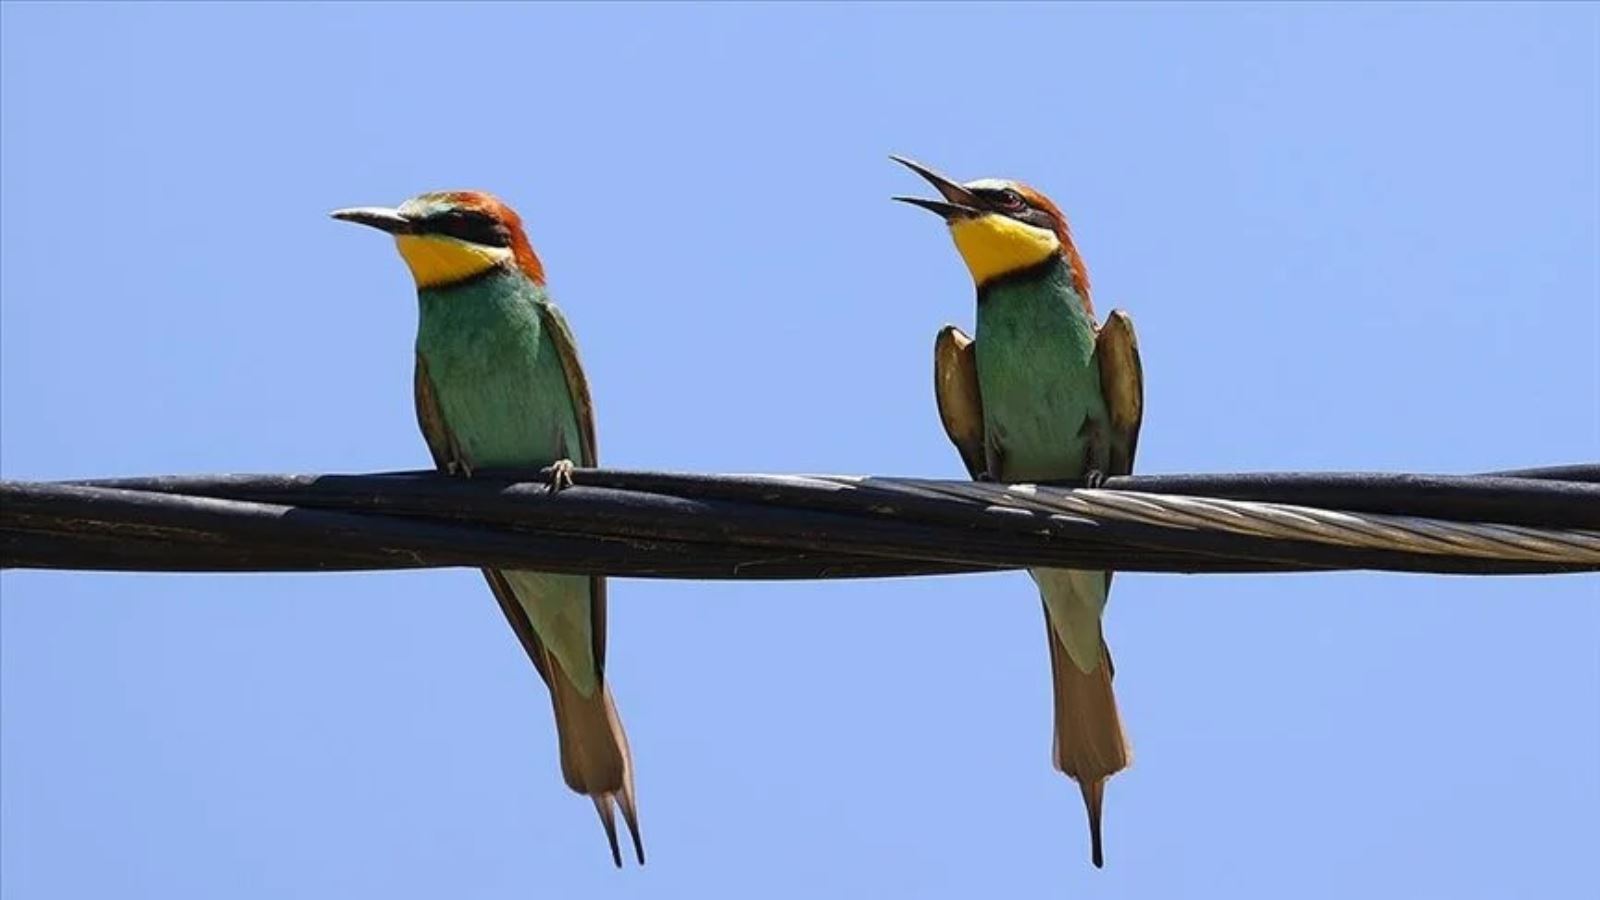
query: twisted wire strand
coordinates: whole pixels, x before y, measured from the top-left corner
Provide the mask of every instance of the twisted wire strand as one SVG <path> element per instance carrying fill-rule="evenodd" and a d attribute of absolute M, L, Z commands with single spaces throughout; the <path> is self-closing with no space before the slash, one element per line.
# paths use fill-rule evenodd
<path fill-rule="evenodd" d="M 1112 518 L 1153 524 L 1374 549 L 1401 549 L 1409 552 L 1515 560 L 1600 564 L 1600 532 L 1477 523 L 1458 523 L 1418 517 L 1343 512 L 1283 504 L 1157 494 L 1130 494 L 1094 489 L 1075 489 L 1041 496 L 1032 485 L 1016 485 L 1009 490 L 1027 497 L 1036 506 L 1094 518 Z"/>
<path fill-rule="evenodd" d="M 1340 546 L 1488 559 L 1555 562 L 1579 565 L 1600 565 L 1600 531 L 1444 521 L 1427 517 L 1346 512 L 1291 504 L 1085 488 L 1065 488 L 1016 483 L 1003 485 L 826 476 L 801 476 L 809 480 L 851 485 L 893 482 L 928 496 L 942 496 L 980 503 L 1004 503 L 1033 513 L 1064 514 L 1095 520 L 1110 519 L 1202 531 L 1214 531 Z"/>

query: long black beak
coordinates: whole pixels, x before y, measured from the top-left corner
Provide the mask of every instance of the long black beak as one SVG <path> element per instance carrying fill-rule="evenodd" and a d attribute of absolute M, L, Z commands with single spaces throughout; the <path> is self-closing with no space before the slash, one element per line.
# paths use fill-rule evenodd
<path fill-rule="evenodd" d="M 414 229 L 414 223 L 393 209 L 380 207 L 355 207 L 333 211 L 330 217 L 343 221 L 369 226 L 391 234 L 402 234 L 411 233 Z"/>
<path fill-rule="evenodd" d="M 984 214 L 983 201 L 971 191 L 939 173 L 915 161 L 896 155 L 891 155 L 890 159 L 907 167 L 925 179 L 944 197 L 944 201 L 905 196 L 896 196 L 891 199 L 926 209 L 942 216 L 947 222 L 955 219 L 975 217 Z"/>

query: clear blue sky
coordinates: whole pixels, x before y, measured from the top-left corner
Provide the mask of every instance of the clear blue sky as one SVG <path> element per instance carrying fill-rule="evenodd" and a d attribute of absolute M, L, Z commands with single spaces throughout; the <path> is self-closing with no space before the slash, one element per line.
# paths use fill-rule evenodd
<path fill-rule="evenodd" d="M 972 322 L 972 288 L 938 222 L 887 199 L 921 185 L 885 155 L 910 153 L 959 177 L 1017 176 L 1050 193 L 1071 216 L 1103 309 L 1128 308 L 1138 324 L 1149 387 L 1140 469 L 1149 472 L 1330 469 L 1459 472 L 1600 458 L 1600 209 L 1596 6 L 807 7 L 0 6 L 0 474 L 29 479 L 188 472 L 371 471 L 426 465 L 410 406 L 413 291 L 390 242 L 325 217 L 332 207 L 396 202 L 424 189 L 486 187 L 522 210 L 593 379 L 605 463 L 698 471 L 837 472 L 960 476 L 933 409 L 929 355 L 939 325 Z M 560 784 L 547 699 L 475 572 L 432 573 L 213 577 L 11 573 L 0 576 L 0 891 L 5 898 L 886 896 L 1590 897 L 1600 877 L 1600 599 L 1596 578 L 1448 578 L 1370 574 L 1118 578 L 1107 622 L 1136 763 L 1107 789 L 1107 869 L 1091 869 L 1077 789 L 1050 769 L 1047 664 L 1038 603 L 1024 574 L 848 583 L 616 582 L 608 670 L 633 743 L 649 866 L 612 871 L 591 807 Z"/>

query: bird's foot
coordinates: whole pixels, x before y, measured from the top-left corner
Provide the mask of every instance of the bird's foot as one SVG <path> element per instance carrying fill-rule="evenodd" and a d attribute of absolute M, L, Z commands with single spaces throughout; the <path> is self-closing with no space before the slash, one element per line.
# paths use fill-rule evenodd
<path fill-rule="evenodd" d="M 549 475 L 547 485 L 549 493 L 554 494 L 574 485 L 573 474 L 575 467 L 571 459 L 561 459 L 553 463 L 549 468 Z"/>
<path fill-rule="evenodd" d="M 1097 489 L 1101 487 L 1105 480 L 1106 476 L 1100 469 L 1089 469 L 1084 476 L 1085 486 L 1090 489 Z"/>

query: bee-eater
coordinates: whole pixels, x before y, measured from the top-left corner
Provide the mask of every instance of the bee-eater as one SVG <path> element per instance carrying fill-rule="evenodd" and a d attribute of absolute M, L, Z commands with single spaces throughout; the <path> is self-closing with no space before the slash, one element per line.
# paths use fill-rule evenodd
<path fill-rule="evenodd" d="M 515 211 L 487 193 L 463 192 L 424 193 L 395 208 L 349 208 L 332 213 L 334 218 L 377 228 L 392 235 L 416 283 L 420 314 L 416 343 L 414 391 L 418 423 L 438 469 L 468 476 L 477 468 L 552 466 L 552 490 L 569 483 L 572 465 L 595 466 L 597 457 L 593 406 L 572 331 L 546 291 L 544 273 Z M 487 569 L 483 573 L 504 615 L 551 693 L 564 781 L 573 791 L 590 796 L 605 829 L 614 864 L 622 865 L 612 805 L 621 809 L 639 862 L 643 863 L 628 744 L 604 677 L 606 634 L 606 585 L 603 577 Z"/>
<path fill-rule="evenodd" d="M 943 425 L 973 479 L 1007 482 L 1082 479 L 1096 487 L 1105 476 L 1131 472 L 1142 415 L 1142 373 L 1131 319 L 1113 310 L 1103 327 L 1096 325 L 1086 270 L 1060 210 L 1044 195 L 1020 183 L 989 178 L 961 185 L 911 160 L 892 157 L 930 182 L 944 199 L 896 197 L 942 216 L 977 289 L 976 338 L 970 338 L 951 324 L 940 330 L 935 343 L 935 393 Z M 1129 765 L 1129 752 L 1112 689 L 1113 667 L 1100 624 L 1113 573 L 1100 571 L 1032 569 L 1043 602 L 1053 679 L 1055 767 L 1079 782 L 1089 819 L 1093 865 L 1102 867 L 1101 814 L 1105 780 Z"/>

